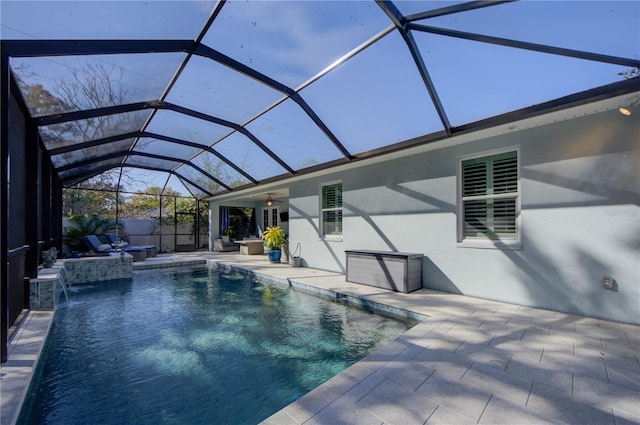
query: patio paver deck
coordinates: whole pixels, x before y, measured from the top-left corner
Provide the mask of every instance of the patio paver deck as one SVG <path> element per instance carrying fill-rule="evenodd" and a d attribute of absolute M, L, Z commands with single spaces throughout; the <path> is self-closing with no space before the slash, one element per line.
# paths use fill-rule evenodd
<path fill-rule="evenodd" d="M 640 424 L 640 326 L 619 323 L 423 289 L 408 295 L 346 282 L 342 274 L 313 269 L 270 264 L 264 256 L 243 256 L 236 253 L 199 253 L 163 255 L 135 264 L 135 268 L 161 267 L 205 259 L 230 267 L 239 267 L 278 281 L 307 290 L 341 294 L 340 298 L 363 300 L 429 317 L 404 334 L 264 421 L 265 425 L 308 424 L 430 424 L 474 423 L 501 424 Z M 8 383 L 5 364 L 2 368 L 1 407 L 5 416 Z"/>

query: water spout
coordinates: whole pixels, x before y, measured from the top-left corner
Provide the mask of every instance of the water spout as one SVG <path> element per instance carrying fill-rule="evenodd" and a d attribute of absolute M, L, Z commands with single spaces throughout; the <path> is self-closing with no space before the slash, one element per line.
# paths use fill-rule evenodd
<path fill-rule="evenodd" d="M 69 298 L 68 294 L 67 285 L 66 283 L 69 279 L 68 275 L 64 267 L 60 269 L 60 273 L 58 275 L 57 281 L 61 286 L 66 299 L 67 303 L 69 303 Z M 65 278 L 63 280 L 62 275 L 64 273 Z"/>

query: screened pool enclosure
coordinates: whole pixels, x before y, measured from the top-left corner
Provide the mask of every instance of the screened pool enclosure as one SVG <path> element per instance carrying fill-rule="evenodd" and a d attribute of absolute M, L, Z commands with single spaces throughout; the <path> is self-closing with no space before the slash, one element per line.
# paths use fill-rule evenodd
<path fill-rule="evenodd" d="M 458 2 L 451 1 L 242 1 L 1 1 L 1 94 L 2 182 L 0 239 L 3 265 L 10 264 L 2 275 L 2 361 L 6 360 L 7 329 L 24 306 L 23 278 L 37 277 L 38 247 L 60 246 L 62 233 L 62 190 L 106 174 L 116 189 L 143 192 L 150 187 L 169 188 L 200 200 L 330 168 L 569 107 L 616 97 L 622 107 L 640 104 L 640 1 L 541 2 L 533 1 Z"/>

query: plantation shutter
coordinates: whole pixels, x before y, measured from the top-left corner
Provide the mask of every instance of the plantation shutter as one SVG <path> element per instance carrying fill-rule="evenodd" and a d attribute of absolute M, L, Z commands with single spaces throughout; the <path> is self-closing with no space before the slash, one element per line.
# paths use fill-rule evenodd
<path fill-rule="evenodd" d="M 515 151 L 486 157 L 462 161 L 462 195 L 464 220 L 463 227 L 463 238 L 485 238 L 496 239 L 517 237 L 517 212 L 516 203 L 518 196 L 518 181 L 517 154 Z"/>
<path fill-rule="evenodd" d="M 517 159 L 514 151 L 508 155 L 510 156 L 501 157 L 499 156 L 492 160 L 493 170 L 493 177 L 492 181 L 493 189 L 493 193 L 497 194 L 500 193 L 508 193 L 517 192 Z"/>
<path fill-rule="evenodd" d="M 323 193 L 323 209 L 332 208 L 342 208 L 342 184 L 338 183 L 338 184 L 327 185 L 322 187 Z"/>
<path fill-rule="evenodd" d="M 322 186 L 322 227 L 323 235 L 342 235 L 342 183 L 337 183 L 328 185 Z"/>

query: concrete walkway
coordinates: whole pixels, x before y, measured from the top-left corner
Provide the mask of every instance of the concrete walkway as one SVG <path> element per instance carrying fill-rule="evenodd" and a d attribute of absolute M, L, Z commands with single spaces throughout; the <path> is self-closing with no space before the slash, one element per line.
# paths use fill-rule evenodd
<path fill-rule="evenodd" d="M 509 424 L 640 424 L 640 327 L 457 295 L 425 290 L 403 294 L 345 282 L 344 275 L 319 270 L 270 264 L 264 256 L 244 256 L 234 253 L 207 253 L 163 255 L 134 264 L 135 269 L 162 267 L 206 260 L 230 267 L 240 267 L 273 282 L 350 301 L 427 318 L 403 335 L 264 421 L 268 425 L 307 424 L 465 424 L 470 423 Z M 4 418 L 10 380 L 6 380 L 7 364 L 2 367 L 1 409 Z"/>

